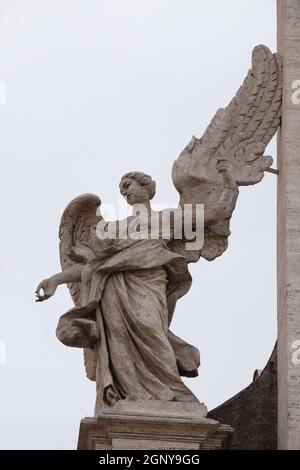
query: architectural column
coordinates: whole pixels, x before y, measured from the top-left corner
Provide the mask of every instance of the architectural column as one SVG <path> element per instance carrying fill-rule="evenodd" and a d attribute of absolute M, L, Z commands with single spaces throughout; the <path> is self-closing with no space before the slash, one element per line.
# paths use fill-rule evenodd
<path fill-rule="evenodd" d="M 278 14 L 278 51 L 283 59 L 283 68 L 284 72 L 283 91 L 282 125 L 278 138 L 278 167 L 279 171 L 278 182 L 278 412 L 278 443 L 279 449 L 300 449 L 300 0 L 278 0 L 277 4 Z"/>

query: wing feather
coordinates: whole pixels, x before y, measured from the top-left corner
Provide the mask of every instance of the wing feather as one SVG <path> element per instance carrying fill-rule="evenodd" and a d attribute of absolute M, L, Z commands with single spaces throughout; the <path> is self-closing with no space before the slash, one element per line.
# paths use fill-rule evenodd
<path fill-rule="evenodd" d="M 222 159 L 229 160 L 232 165 L 233 177 L 238 185 L 250 185 L 259 182 L 263 178 L 264 172 L 272 165 L 272 157 L 264 155 L 265 148 L 280 126 L 281 118 L 282 88 L 282 62 L 279 54 L 273 54 L 265 45 L 260 45 L 254 48 L 252 55 L 252 67 L 249 71 L 242 85 L 226 108 L 220 108 L 216 113 L 200 139 L 193 137 L 189 144 L 174 163 L 172 171 L 172 177 L 174 184 L 180 195 L 180 204 L 191 203 L 197 203 L 212 207 L 221 195 L 223 181 L 217 170 L 217 162 Z M 206 232 L 204 239 L 204 246 L 201 253 L 206 259 L 211 260 L 220 255 L 226 250 L 229 231 L 229 220 L 226 228 L 221 220 L 217 225 Z M 224 236 L 219 233 L 219 225 L 224 227 Z"/>
<path fill-rule="evenodd" d="M 252 67 L 249 71 L 246 78 L 234 97 L 225 109 L 219 109 L 201 138 L 198 142 L 209 149 L 210 157 L 215 160 L 222 158 L 226 158 L 234 162 L 236 156 L 239 163 L 236 167 L 237 182 L 242 185 L 253 184 L 259 181 L 263 175 L 260 166 L 253 165 L 253 172 L 249 174 L 249 167 L 246 178 L 242 169 L 244 164 L 249 165 L 249 155 L 252 151 L 253 144 L 258 144 L 257 158 L 252 160 L 264 159 L 263 154 L 265 148 L 275 133 L 280 124 L 281 114 L 282 84 L 282 63 L 279 54 L 272 54 L 266 46 L 261 45 L 254 48 L 252 56 Z M 265 162 L 265 170 L 272 164 L 268 158 Z"/>
<path fill-rule="evenodd" d="M 64 211 L 61 220 L 59 230 L 59 237 L 60 241 L 59 245 L 60 259 L 62 270 L 66 270 L 74 265 L 75 261 L 70 255 L 74 248 L 89 244 L 91 231 L 102 218 L 99 211 L 99 207 L 101 204 L 101 200 L 97 195 L 91 194 L 84 194 L 77 197 L 70 202 Z M 87 376 L 92 380 L 96 380 L 96 376 L 97 356 L 93 349 L 84 348 L 84 363 Z M 76 306 L 80 306 L 80 288 L 79 283 L 69 283 L 68 286 L 71 296 Z"/>

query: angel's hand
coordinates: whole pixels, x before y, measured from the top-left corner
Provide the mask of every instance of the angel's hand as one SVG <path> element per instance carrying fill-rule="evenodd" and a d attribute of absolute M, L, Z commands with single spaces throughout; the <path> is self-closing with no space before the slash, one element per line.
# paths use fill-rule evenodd
<path fill-rule="evenodd" d="M 227 159 L 219 159 L 216 166 L 218 172 L 222 175 L 225 186 L 229 186 L 234 188 L 238 187 L 237 186 L 234 176 L 233 166 L 231 162 Z"/>
<path fill-rule="evenodd" d="M 46 300 L 52 296 L 53 296 L 55 292 L 57 287 L 57 283 L 53 277 L 51 277 L 40 282 L 36 289 L 35 293 L 37 297 L 36 302 L 40 302 Z M 41 290 L 43 291 L 41 294 Z"/>

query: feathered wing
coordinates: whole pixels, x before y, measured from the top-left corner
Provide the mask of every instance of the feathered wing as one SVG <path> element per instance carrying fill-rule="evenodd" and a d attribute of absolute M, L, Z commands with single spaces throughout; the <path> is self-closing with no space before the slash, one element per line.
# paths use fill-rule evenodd
<path fill-rule="evenodd" d="M 259 182 L 263 178 L 264 172 L 272 165 L 272 158 L 264 155 L 265 148 L 279 127 L 281 118 L 282 84 L 282 65 L 280 57 L 276 54 L 272 54 L 266 46 L 260 45 L 254 48 L 252 56 L 252 66 L 237 93 L 225 109 L 219 109 L 206 130 L 200 139 L 193 137 L 190 143 L 174 163 L 172 171 L 172 177 L 174 184 L 180 195 L 180 204 L 189 203 L 201 203 L 208 207 L 212 207 L 218 200 L 223 189 L 222 178 L 216 168 L 217 162 L 222 159 L 228 159 L 231 163 L 234 177 L 237 185 L 250 185 Z M 209 260 L 214 259 L 225 251 L 228 244 L 229 222 L 221 221 L 217 224 L 205 229 L 204 245 L 200 255 Z M 185 252 L 190 261 L 199 259 L 200 253 L 191 253 Z"/>
<path fill-rule="evenodd" d="M 59 245 L 60 259 L 61 266 L 63 271 L 73 266 L 76 262 L 80 262 L 81 257 L 87 258 L 93 255 L 91 243 L 91 232 L 102 218 L 99 211 L 101 201 L 99 197 L 93 194 L 84 194 L 77 197 L 70 202 L 64 211 L 61 220 L 59 230 L 59 237 L 60 241 Z M 87 377 L 94 381 L 97 361 L 97 357 L 93 349 L 86 349 L 84 351 L 84 361 Z M 78 283 L 69 283 L 68 286 L 70 293 L 74 302 L 75 306 L 80 306 L 80 287 Z"/>
<path fill-rule="evenodd" d="M 228 158 L 234 165 L 236 181 L 238 185 L 244 185 L 255 184 L 262 179 L 264 171 L 272 165 L 272 158 L 263 154 L 267 145 L 279 127 L 281 118 L 282 86 L 282 65 L 280 57 L 276 54 L 272 54 L 266 46 L 261 45 L 254 48 L 252 56 L 252 65 L 243 84 L 239 89 L 236 95 L 225 109 L 219 109 L 200 140 L 201 144 L 208 147 L 215 160 L 221 158 Z"/>

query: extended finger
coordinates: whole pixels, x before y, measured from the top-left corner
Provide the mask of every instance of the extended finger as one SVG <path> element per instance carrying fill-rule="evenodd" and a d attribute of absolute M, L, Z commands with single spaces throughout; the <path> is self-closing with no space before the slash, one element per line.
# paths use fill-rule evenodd
<path fill-rule="evenodd" d="M 43 282 L 40 282 L 37 287 L 35 291 L 36 294 L 39 294 L 40 291 L 43 287 Z"/>

